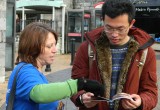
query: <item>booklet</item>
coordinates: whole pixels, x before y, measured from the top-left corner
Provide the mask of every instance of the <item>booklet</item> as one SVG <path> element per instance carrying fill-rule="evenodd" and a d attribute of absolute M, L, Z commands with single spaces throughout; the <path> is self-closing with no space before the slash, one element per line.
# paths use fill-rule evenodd
<path fill-rule="evenodd" d="M 106 99 L 108 98 L 97 96 L 99 97 L 93 97 L 92 96 L 91 101 L 100 101 L 113 102 L 114 100 L 118 100 L 123 98 L 128 99 L 133 101 L 133 100 L 129 94 L 125 93 L 119 93 L 115 95 L 111 98 L 113 99 Z"/>

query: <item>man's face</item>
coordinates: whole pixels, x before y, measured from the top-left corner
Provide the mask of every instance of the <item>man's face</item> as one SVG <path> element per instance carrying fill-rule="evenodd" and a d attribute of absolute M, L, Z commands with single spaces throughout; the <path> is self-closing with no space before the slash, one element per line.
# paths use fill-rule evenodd
<path fill-rule="evenodd" d="M 121 15 L 115 18 L 110 18 L 109 16 L 105 15 L 104 24 L 104 31 L 105 31 L 107 36 L 109 40 L 112 45 L 122 45 L 128 42 L 129 40 L 128 31 L 129 33 L 129 28 L 131 28 L 135 21 L 136 20 L 132 20 L 132 21 L 130 24 L 128 21 L 128 15 L 126 14 L 122 14 L 124 15 Z"/>

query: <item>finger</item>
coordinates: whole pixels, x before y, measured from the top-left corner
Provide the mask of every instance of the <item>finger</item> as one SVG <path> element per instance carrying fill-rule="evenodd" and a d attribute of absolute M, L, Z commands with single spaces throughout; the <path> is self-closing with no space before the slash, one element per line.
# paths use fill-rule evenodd
<path fill-rule="evenodd" d="M 133 110 L 133 108 L 137 108 L 136 103 L 135 105 L 135 101 L 129 100 L 127 102 L 128 106 L 130 106 Z"/>
<path fill-rule="evenodd" d="M 90 102 L 92 96 L 94 96 L 94 94 L 89 92 L 85 93 L 82 95 L 82 97 L 83 103 Z"/>
<path fill-rule="evenodd" d="M 135 106 L 139 107 L 141 105 L 142 101 L 141 97 L 140 96 L 136 94 L 132 94 L 131 96 L 133 99 L 133 101 L 131 101 Z"/>
<path fill-rule="evenodd" d="M 99 103 L 96 102 L 88 102 L 84 104 L 87 108 L 89 108 L 93 107 Z"/>
<path fill-rule="evenodd" d="M 85 93 L 90 97 L 95 95 L 94 94 L 90 92 Z"/>
<path fill-rule="evenodd" d="M 123 101 L 122 99 L 122 106 L 126 109 L 130 108 L 129 107 L 124 99 Z"/>
<path fill-rule="evenodd" d="M 137 107 L 133 104 L 133 102 L 132 104 L 130 100 L 123 100 L 122 104 L 123 102 L 123 107 L 126 109 L 133 109 Z"/>

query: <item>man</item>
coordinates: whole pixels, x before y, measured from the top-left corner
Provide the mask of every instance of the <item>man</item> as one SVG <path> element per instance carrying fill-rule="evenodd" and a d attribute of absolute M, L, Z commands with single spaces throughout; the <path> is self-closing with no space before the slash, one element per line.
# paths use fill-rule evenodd
<path fill-rule="evenodd" d="M 105 90 L 104 97 L 111 99 L 115 94 L 123 92 L 130 94 L 133 100 L 123 99 L 117 100 L 113 102 L 108 103 L 104 101 L 102 102 L 90 101 L 91 97 L 95 95 L 89 92 L 81 91 L 77 94 L 72 97 L 71 99 L 80 110 L 124 110 L 128 109 L 129 110 L 134 109 L 139 110 L 152 110 L 156 106 L 157 102 L 158 92 L 157 94 L 157 89 L 156 60 L 155 53 L 151 46 L 154 42 L 148 34 L 142 30 L 132 26 L 135 22 L 134 15 L 135 17 L 135 9 L 132 3 L 128 0 L 106 0 L 102 7 L 102 15 L 104 26 L 100 28 L 94 30 L 85 34 L 86 40 L 84 43 L 82 43 L 77 52 L 73 63 L 72 78 L 78 78 L 82 77 L 96 80 L 105 85 Z M 92 62 L 89 55 L 88 45 L 90 45 L 93 52 L 93 57 Z M 147 49 L 145 62 L 143 63 L 141 60 L 144 53 Z M 142 71 L 139 70 L 142 69 Z"/>

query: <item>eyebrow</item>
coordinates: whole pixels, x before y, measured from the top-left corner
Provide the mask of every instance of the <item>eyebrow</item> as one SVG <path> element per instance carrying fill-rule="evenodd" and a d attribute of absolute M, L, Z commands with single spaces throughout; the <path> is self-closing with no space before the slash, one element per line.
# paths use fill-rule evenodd
<path fill-rule="evenodd" d="M 107 26 L 111 28 L 126 28 L 124 26 L 114 27 L 111 26 L 107 24 L 104 26 Z"/>
<path fill-rule="evenodd" d="M 47 45 L 54 45 L 54 43 L 46 43 L 48 44 L 44 44 Z"/>

